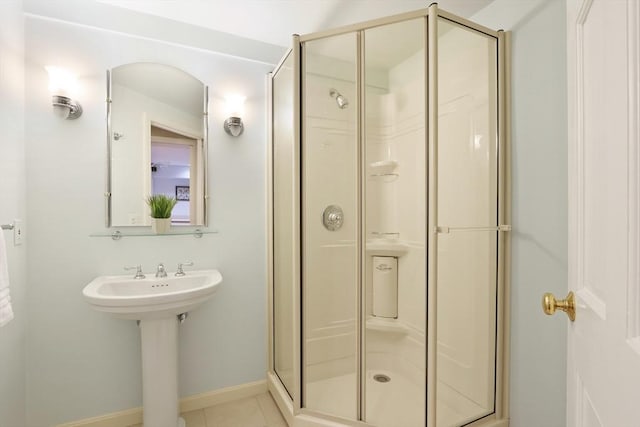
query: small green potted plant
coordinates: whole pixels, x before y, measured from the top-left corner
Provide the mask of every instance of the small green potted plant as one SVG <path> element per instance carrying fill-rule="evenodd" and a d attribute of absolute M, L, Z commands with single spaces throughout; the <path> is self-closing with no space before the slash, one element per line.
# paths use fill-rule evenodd
<path fill-rule="evenodd" d="M 174 197 L 170 197 L 163 194 L 150 195 L 146 200 L 147 203 L 150 208 L 151 223 L 153 232 L 159 234 L 168 232 L 171 224 L 171 215 L 173 207 L 176 205 L 177 201 Z"/>

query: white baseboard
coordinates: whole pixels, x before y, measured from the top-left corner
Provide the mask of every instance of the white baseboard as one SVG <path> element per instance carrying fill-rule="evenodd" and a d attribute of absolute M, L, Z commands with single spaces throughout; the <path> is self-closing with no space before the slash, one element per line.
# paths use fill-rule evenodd
<path fill-rule="evenodd" d="M 267 392 L 267 385 L 266 380 L 258 381 L 239 385 L 186 397 L 180 400 L 180 412 L 186 412 L 206 408 L 218 404 L 253 396 Z M 142 408 L 140 407 L 92 418 L 57 425 L 56 427 L 117 427 L 128 426 L 142 423 Z"/>

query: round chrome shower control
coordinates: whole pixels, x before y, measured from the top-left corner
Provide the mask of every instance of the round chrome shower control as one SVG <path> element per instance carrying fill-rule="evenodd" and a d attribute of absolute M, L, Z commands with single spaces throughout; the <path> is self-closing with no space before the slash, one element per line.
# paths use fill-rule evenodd
<path fill-rule="evenodd" d="M 343 211 L 340 206 L 334 205 L 330 205 L 324 210 L 323 215 L 323 224 L 326 229 L 330 231 L 335 231 L 341 228 L 343 224 L 344 219 L 344 215 Z"/>

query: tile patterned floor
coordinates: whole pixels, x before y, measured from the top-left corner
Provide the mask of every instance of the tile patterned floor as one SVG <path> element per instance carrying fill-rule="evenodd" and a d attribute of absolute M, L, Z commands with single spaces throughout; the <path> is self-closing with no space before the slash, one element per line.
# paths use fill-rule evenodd
<path fill-rule="evenodd" d="M 186 427 L 287 427 L 286 423 L 269 393 L 265 393 L 257 396 L 220 404 L 199 410 L 183 413 L 180 415 L 186 420 Z M 129 427 L 143 427 L 141 424 Z"/>

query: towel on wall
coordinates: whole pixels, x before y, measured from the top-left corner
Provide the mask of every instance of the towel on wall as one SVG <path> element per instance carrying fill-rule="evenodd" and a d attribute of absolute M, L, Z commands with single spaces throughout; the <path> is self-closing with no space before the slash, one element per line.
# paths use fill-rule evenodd
<path fill-rule="evenodd" d="M 11 301 L 9 285 L 9 280 L 6 245 L 5 243 L 4 232 L 0 231 L 0 328 L 12 320 L 14 316 L 11 304 Z"/>

